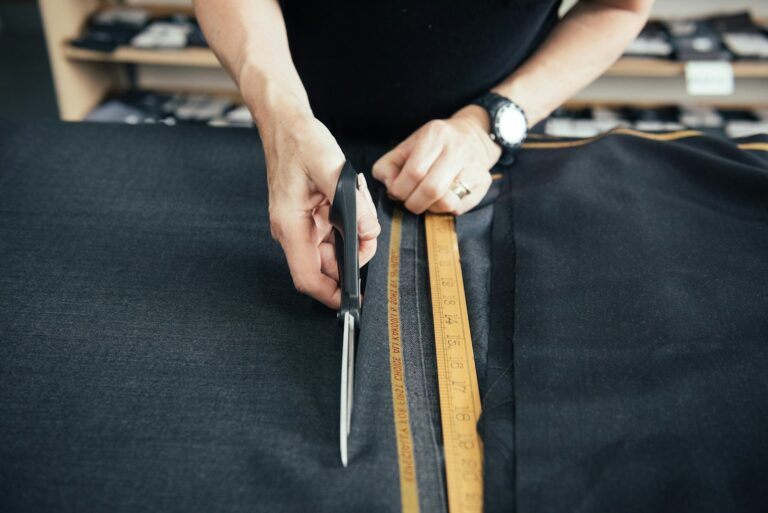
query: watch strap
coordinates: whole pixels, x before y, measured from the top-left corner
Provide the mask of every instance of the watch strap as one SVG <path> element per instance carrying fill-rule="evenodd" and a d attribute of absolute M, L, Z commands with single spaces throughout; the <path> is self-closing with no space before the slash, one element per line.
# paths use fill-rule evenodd
<path fill-rule="evenodd" d="M 494 92 L 487 92 L 474 100 L 470 103 L 483 107 L 488 113 L 490 118 L 491 132 L 494 142 L 500 146 L 502 150 L 502 154 L 497 163 L 503 165 L 511 165 L 514 161 L 514 152 L 523 141 L 514 146 L 503 144 L 502 139 L 495 132 L 495 120 L 497 112 L 503 105 L 512 104 L 521 113 L 527 124 L 527 117 L 523 109 L 512 100 Z"/>

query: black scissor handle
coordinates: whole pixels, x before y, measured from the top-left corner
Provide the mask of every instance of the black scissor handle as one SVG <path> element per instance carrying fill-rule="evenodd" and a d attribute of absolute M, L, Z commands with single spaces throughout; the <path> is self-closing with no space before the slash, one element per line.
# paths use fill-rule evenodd
<path fill-rule="evenodd" d="M 361 301 L 360 294 L 360 275 L 358 255 L 358 239 L 356 205 L 357 187 L 357 173 L 347 160 L 341 171 L 337 184 L 334 198 L 330 211 L 329 220 L 336 231 L 335 236 L 335 245 L 339 274 L 339 280 L 341 291 L 341 305 L 339 313 L 339 321 L 343 322 L 344 313 L 349 312 L 355 320 L 355 324 L 359 326 Z"/>

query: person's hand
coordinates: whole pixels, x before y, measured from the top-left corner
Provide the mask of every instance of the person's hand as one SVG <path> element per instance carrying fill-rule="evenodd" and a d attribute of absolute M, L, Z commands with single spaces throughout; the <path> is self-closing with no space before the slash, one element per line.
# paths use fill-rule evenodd
<path fill-rule="evenodd" d="M 270 224 L 272 236 L 282 245 L 296 289 L 311 296 L 331 308 L 337 309 L 340 305 L 339 279 L 332 227 L 328 219 L 332 200 L 345 157 L 334 138 L 324 125 L 308 113 L 301 113 L 283 117 L 277 125 L 269 128 L 259 127 L 264 144 L 268 175 Z M 376 239 L 380 230 L 373 202 L 363 177 L 359 175 L 360 185 L 357 198 L 357 207 L 359 243 L 359 259 L 361 267 L 371 259 L 376 249 Z"/>
<path fill-rule="evenodd" d="M 492 182 L 490 170 L 501 155 L 501 148 L 490 139 L 488 132 L 488 115 L 481 107 L 472 105 L 464 108 L 448 119 L 429 121 L 393 149 L 381 157 L 373 166 L 373 176 L 384 184 L 390 197 L 403 202 L 407 209 L 417 214 L 427 211 L 460 215 L 477 205 L 485 195 Z M 451 189 L 456 187 L 465 188 L 471 191 L 462 198 Z"/>

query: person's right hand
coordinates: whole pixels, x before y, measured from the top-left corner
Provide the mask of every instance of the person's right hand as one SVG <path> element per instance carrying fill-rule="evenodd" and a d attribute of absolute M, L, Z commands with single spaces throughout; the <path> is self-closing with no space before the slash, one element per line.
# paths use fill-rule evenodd
<path fill-rule="evenodd" d="M 272 236 L 280 243 L 284 251 L 295 287 L 331 308 L 339 309 L 341 297 L 333 231 L 328 218 L 339 175 L 345 161 L 345 156 L 334 138 L 325 126 L 310 114 L 304 112 L 281 118 L 278 124 L 268 129 L 260 128 L 266 156 L 269 194 L 269 213 Z M 357 214 L 359 242 L 359 259 L 361 267 L 371 259 L 376 249 L 376 239 L 380 232 L 375 208 L 363 176 L 359 175 L 359 188 L 357 198 Z"/>

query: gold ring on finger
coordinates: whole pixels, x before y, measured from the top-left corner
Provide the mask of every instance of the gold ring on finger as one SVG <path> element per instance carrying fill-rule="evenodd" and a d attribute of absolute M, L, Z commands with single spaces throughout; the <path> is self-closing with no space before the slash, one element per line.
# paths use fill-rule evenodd
<path fill-rule="evenodd" d="M 453 192 L 460 200 L 462 199 L 471 193 L 471 189 L 459 179 L 455 179 L 450 188 L 451 192 Z"/>

